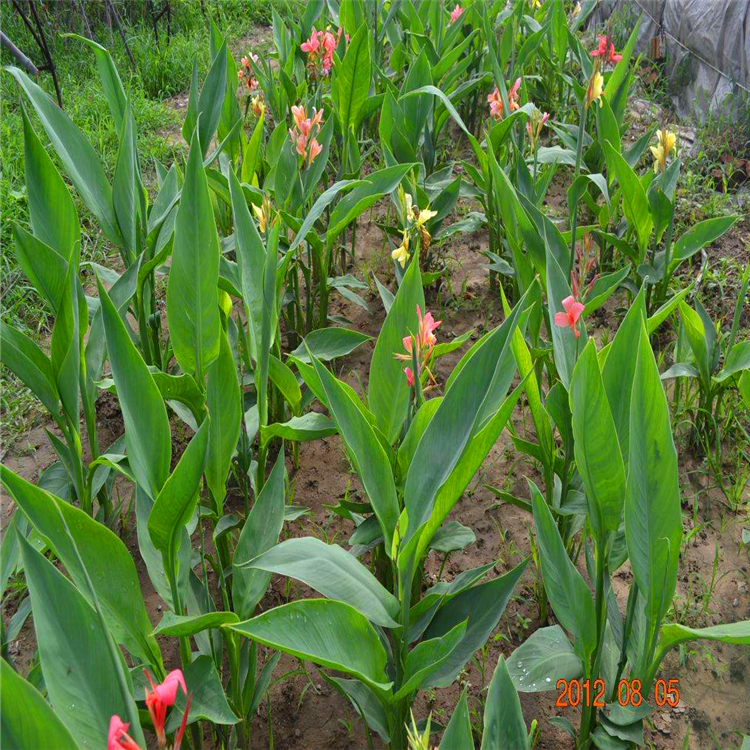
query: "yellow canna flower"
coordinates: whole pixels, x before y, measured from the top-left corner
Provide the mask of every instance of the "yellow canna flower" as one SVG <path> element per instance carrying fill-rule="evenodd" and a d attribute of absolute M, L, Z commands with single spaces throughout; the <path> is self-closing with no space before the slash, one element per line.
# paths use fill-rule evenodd
<path fill-rule="evenodd" d="M 654 159 L 654 172 L 657 174 L 665 169 L 667 158 L 670 153 L 676 149 L 676 135 L 673 131 L 665 130 L 657 130 L 657 145 L 649 147 Z"/>
<path fill-rule="evenodd" d="M 260 233 L 264 233 L 266 229 L 266 214 L 262 208 L 252 203 L 252 209 L 257 219 Z"/>
<path fill-rule="evenodd" d="M 394 260 L 400 264 L 402 268 L 404 268 L 407 260 L 411 257 L 408 251 L 409 243 L 409 236 L 407 231 L 404 231 L 401 245 L 392 251 L 391 255 Z"/>
<path fill-rule="evenodd" d="M 416 223 L 417 227 L 421 228 L 428 221 L 432 218 L 437 215 L 436 211 L 426 209 L 422 209 L 424 210 L 419 211 L 417 216 Z"/>
<path fill-rule="evenodd" d="M 581 5 L 578 1 L 573 9 L 573 10 L 572 14 L 574 18 L 578 16 L 581 11 Z"/>
<path fill-rule="evenodd" d="M 595 70 L 590 79 L 587 92 L 586 107 L 588 107 L 594 102 L 600 102 L 604 86 L 604 81 L 603 77 L 599 71 Z"/>

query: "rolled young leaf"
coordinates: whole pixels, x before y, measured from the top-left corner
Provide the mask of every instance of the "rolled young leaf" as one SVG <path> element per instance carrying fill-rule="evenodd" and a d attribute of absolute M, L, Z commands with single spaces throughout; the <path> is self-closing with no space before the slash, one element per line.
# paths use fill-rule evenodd
<path fill-rule="evenodd" d="M 490 684 L 485 709 L 481 750 L 501 750 L 512 748 L 516 750 L 523 750 L 529 747 L 529 741 L 518 695 L 509 674 L 505 659 L 501 654 Z"/>

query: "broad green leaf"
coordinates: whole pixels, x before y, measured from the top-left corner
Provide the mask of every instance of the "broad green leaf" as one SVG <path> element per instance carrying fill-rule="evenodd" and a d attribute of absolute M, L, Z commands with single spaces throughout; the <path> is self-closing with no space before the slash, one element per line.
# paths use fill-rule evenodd
<path fill-rule="evenodd" d="M 602 381 L 606 392 L 607 400 L 616 429 L 623 461 L 627 464 L 629 454 L 630 410 L 632 387 L 636 363 L 636 358 L 633 354 L 637 349 L 646 312 L 645 307 L 645 292 L 642 288 L 631 306 L 617 331 L 613 340 L 606 360 L 602 368 Z"/>
<path fill-rule="evenodd" d="M 633 574 L 641 596 L 645 598 L 645 613 L 652 629 L 656 628 L 671 604 L 675 589 L 682 536 L 681 502 L 678 481 L 677 456 L 672 436 L 669 410 L 656 363 L 644 327 L 639 344 L 630 411 L 630 447 L 625 510 L 625 527 L 627 547 Z M 649 632 L 646 636 L 647 641 L 653 636 Z"/>
<path fill-rule="evenodd" d="M 120 145 L 113 180 L 112 191 L 114 210 L 129 262 L 133 262 L 139 253 L 140 245 L 140 233 L 146 224 L 145 203 L 138 165 L 138 157 L 135 124 L 129 105 L 127 105 L 120 136 Z"/>
<path fill-rule="evenodd" d="M 432 512 L 420 538 L 418 551 L 419 557 L 423 554 L 429 542 L 433 541 L 439 532 L 442 523 L 463 494 L 506 425 L 521 394 L 523 385 L 519 385 L 507 398 L 498 410 L 487 423 L 474 437 L 446 481 L 438 492 Z"/>
<path fill-rule="evenodd" d="M 362 344 L 371 339 L 368 335 L 352 329 L 332 327 L 312 331 L 306 336 L 302 344 L 289 355 L 303 363 L 311 363 L 310 355 L 323 362 L 349 354 Z"/>
<path fill-rule="evenodd" d="M 247 201 L 233 170 L 229 170 L 229 185 L 234 219 L 237 263 L 239 267 L 243 299 L 248 319 L 248 325 L 250 349 L 250 356 L 257 361 L 260 344 L 263 309 L 263 282 L 266 254 L 264 245 L 249 211 Z"/>
<path fill-rule="evenodd" d="M 8 368 L 29 388 L 56 420 L 60 418 L 60 403 L 56 384 L 50 360 L 33 340 L 3 321 L 0 321 L 0 347 L 2 362 Z"/>
<path fill-rule="evenodd" d="M 82 335 L 87 323 L 85 305 L 79 305 L 83 298 L 79 296 L 79 283 L 76 272 L 77 264 L 71 263 L 68 267 L 52 333 L 50 360 L 53 374 L 64 410 L 75 425 L 79 414 L 82 347 Z"/>
<path fill-rule="evenodd" d="M 456 521 L 452 521 L 444 525 L 435 533 L 430 542 L 430 548 L 438 552 L 445 554 L 463 549 L 476 541 L 476 537 L 473 530 Z"/>
<path fill-rule="evenodd" d="M 587 584 L 570 560 L 551 512 L 536 486 L 531 483 L 533 513 L 545 590 L 556 616 L 562 625 L 575 636 L 576 654 L 587 660 L 596 646 L 596 620 L 593 600 Z"/>
<path fill-rule="evenodd" d="M 426 682 L 429 686 L 444 687 L 452 683 L 475 651 L 482 647 L 491 633 L 497 625 L 516 584 L 525 570 L 528 560 L 525 560 L 503 576 L 465 590 L 455 596 L 440 608 L 425 632 L 424 639 L 442 637 L 458 624 L 468 619 L 467 629 L 463 638 L 440 668 L 430 675 Z"/>
<path fill-rule="evenodd" d="M 12 668 L 4 658 L 0 662 L 0 699 L 3 709 L 0 719 L 0 732 L 5 748 L 38 748 L 53 747 L 60 750 L 77 750 L 78 746 L 65 725 L 46 701 L 40 692 Z"/>
<path fill-rule="evenodd" d="M 467 622 L 463 621 L 457 624 L 442 636 L 422 641 L 407 654 L 404 674 L 401 686 L 394 696 L 394 700 L 398 701 L 409 696 L 420 688 L 427 678 L 443 665 L 466 634 Z"/>
<path fill-rule="evenodd" d="M 352 675 L 377 691 L 387 690 L 391 684 L 386 674 L 386 653 L 374 628 L 365 617 L 349 605 L 335 600 L 315 599 L 303 599 L 269 610 L 254 618 L 229 627 L 237 632 L 255 641 L 316 664 Z"/>
<path fill-rule="evenodd" d="M 34 625 L 45 687 L 57 717 L 62 721 L 80 746 L 98 748 L 105 746 L 111 715 L 116 714 L 124 718 L 138 714 L 130 691 L 125 697 L 120 690 L 112 655 L 107 642 L 108 634 L 103 631 L 94 610 L 68 579 L 22 538 L 20 542 L 26 580 L 31 598 L 34 615 Z M 131 737 L 144 743 L 140 725 L 130 727 Z M 122 669 L 128 677 L 124 662 L 119 655 Z"/>
<path fill-rule="evenodd" d="M 520 302 L 503 324 L 494 330 L 470 358 L 448 390 L 435 415 L 429 423 L 415 452 L 405 483 L 404 502 L 409 519 L 408 535 L 411 539 L 430 520 L 438 494 L 461 459 L 472 438 L 482 426 L 481 419 L 489 402 L 499 396 L 502 400 L 511 379 L 507 378 L 506 358 L 515 367 L 509 350 L 520 307 Z"/>
<path fill-rule="evenodd" d="M 212 657 L 204 654 L 192 661 L 183 671 L 188 693 L 192 695 L 187 725 L 202 719 L 217 725 L 232 725 L 240 721 L 229 705 L 218 673 Z M 180 726 L 186 705 L 186 697 L 179 688 L 174 706 L 166 722 L 166 733 L 174 733 Z"/>
<path fill-rule="evenodd" d="M 731 644 L 750 645 L 750 620 L 745 620 L 732 623 L 727 623 L 701 628 L 692 628 L 676 623 L 666 623 L 661 628 L 659 648 L 663 655 L 668 650 L 681 643 L 697 640 L 708 640 Z"/>
<path fill-rule="evenodd" d="M 239 617 L 233 612 L 211 612 L 204 614 L 189 616 L 181 616 L 167 610 L 158 626 L 153 631 L 154 635 L 178 637 L 194 635 L 208 629 L 218 628 L 225 625 L 239 622 Z"/>
<path fill-rule="evenodd" d="M 80 225 L 75 205 L 68 189 L 49 155 L 36 134 L 23 107 L 22 108 L 24 139 L 24 159 L 25 177 L 30 221 L 33 233 L 37 241 L 43 243 L 54 250 L 64 261 L 71 262 L 74 256 L 74 248 L 80 240 Z"/>
<path fill-rule="evenodd" d="M 589 510 L 589 519 L 598 538 L 617 531 L 621 522 L 625 493 L 625 470 L 614 421 L 611 413 L 598 363 L 595 343 L 591 339 L 577 361 L 570 384 L 570 400 L 572 412 L 572 428 L 575 441 L 575 458 L 586 492 Z"/>
<path fill-rule="evenodd" d="M 267 426 L 261 426 L 260 430 L 262 442 L 266 443 L 273 438 L 302 442 L 318 440 L 336 433 L 337 429 L 335 423 L 324 415 L 316 412 L 310 412 L 300 417 L 293 417 L 285 423 L 273 423 Z"/>
<path fill-rule="evenodd" d="M 387 714 L 378 696 L 368 687 L 358 680 L 352 680 L 336 677 L 321 671 L 323 678 L 333 686 L 347 698 L 366 722 L 369 728 L 378 733 L 385 743 L 390 743 L 390 738 Z"/>
<path fill-rule="evenodd" d="M 219 510 L 226 495 L 226 482 L 233 455 L 237 447 L 243 413 L 241 400 L 242 396 L 234 360 L 229 342 L 225 333 L 220 331 L 220 354 L 208 368 L 206 399 L 210 419 L 205 471 L 206 483 Z"/>
<path fill-rule="evenodd" d="M 400 164 L 371 173 L 339 202 L 331 214 L 326 236 L 328 243 L 332 243 L 335 238 L 354 220 L 375 203 L 380 198 L 394 191 L 414 165 L 410 164 Z"/>
<path fill-rule="evenodd" d="M 91 39 L 75 34 L 63 35 L 69 36 L 85 43 L 93 49 L 101 83 L 117 132 L 121 131 L 126 109 L 128 104 L 127 98 L 118 72 L 111 55 L 107 49 Z"/>
<path fill-rule="evenodd" d="M 199 96 L 194 95 L 191 86 L 191 100 L 195 96 L 195 109 L 192 117 L 187 116 L 182 133 L 186 141 L 190 143 L 192 151 L 196 126 L 198 131 L 200 147 L 200 156 L 205 157 L 212 139 L 217 129 L 221 116 L 224 102 L 227 83 L 227 57 L 226 42 L 214 58 L 205 80 Z M 194 69 L 194 76 L 197 81 L 197 69 Z"/>
<path fill-rule="evenodd" d="M 196 136 L 192 142 L 175 227 L 172 260 L 167 289 L 167 315 L 171 342 L 177 359 L 183 371 L 196 376 L 196 381 L 201 384 L 207 368 L 219 355 L 221 327 L 218 304 L 218 282 L 220 249 L 210 196 Z"/>
<path fill-rule="evenodd" d="M 743 341 L 734 345 L 731 350 L 727 353 L 722 371 L 712 379 L 716 382 L 722 382 L 738 372 L 750 369 L 750 341 Z"/>
<path fill-rule="evenodd" d="M 338 428 L 352 462 L 362 482 L 378 520 L 385 542 L 386 553 L 390 555 L 392 540 L 400 512 L 396 491 L 389 458 L 374 431 L 362 412 L 339 382 L 318 360 L 314 359 L 313 364 L 326 396 L 328 408 Z"/>
<path fill-rule="evenodd" d="M 404 372 L 405 363 L 394 358 L 395 353 L 406 353 L 402 341 L 405 336 L 418 334 L 417 306 L 426 315 L 426 311 L 418 259 L 416 254 L 411 261 L 380 331 L 371 360 L 368 393 L 368 404 L 376 418 L 378 427 L 392 444 L 401 430 L 408 409 L 409 389 Z"/>
<path fill-rule="evenodd" d="M 122 243 L 112 203 L 112 191 L 99 158 L 91 145 L 67 116 L 48 95 L 21 70 L 13 66 L 6 69 L 13 75 L 24 90 L 35 109 L 68 175 L 84 203 L 96 217 L 108 239 L 119 247 Z"/>
<path fill-rule="evenodd" d="M 624 212 L 630 226 L 635 231 L 637 236 L 641 261 L 645 255 L 653 224 L 649 203 L 644 188 L 635 172 L 616 149 L 607 141 L 605 149 L 608 159 L 613 165 L 617 179 L 622 191 Z"/>
<path fill-rule="evenodd" d="M 293 413 L 298 412 L 302 399 L 302 394 L 300 386 L 296 376 L 290 367 L 275 356 L 272 353 L 269 358 L 269 378 L 279 390 L 291 408 Z"/>
<path fill-rule="evenodd" d="M 467 691 L 464 690 L 454 710 L 450 720 L 444 732 L 439 746 L 439 750 L 455 750 L 460 747 L 463 750 L 474 750 L 474 745 L 472 733 L 472 728 L 467 699 Z"/>
<path fill-rule="evenodd" d="M 505 658 L 501 655 L 491 681 L 485 707 L 481 750 L 503 750 L 507 748 L 523 750 L 530 746 L 519 698 L 509 673 Z"/>
<path fill-rule="evenodd" d="M 241 172 L 241 182 L 251 184 L 254 176 L 260 164 L 261 147 L 265 116 L 264 112 L 257 121 L 251 137 L 246 143 L 243 150 Z M 230 184 L 233 176 L 229 176 Z"/>
<path fill-rule="evenodd" d="M 398 627 L 397 619 L 399 611 L 399 601 L 380 584 L 373 574 L 353 556 L 335 544 L 327 544 L 314 537 L 305 537 L 285 540 L 249 562 L 247 566 L 299 580 L 327 597 L 348 603 L 368 618 L 371 622 L 384 627 Z"/>
<path fill-rule="evenodd" d="M 251 617 L 257 604 L 264 595 L 272 575 L 264 571 L 247 568 L 242 565 L 265 552 L 276 544 L 283 525 L 285 508 L 284 501 L 286 472 L 284 462 L 284 452 L 281 450 L 271 473 L 255 501 L 241 532 L 233 558 L 232 587 L 232 596 L 235 610 L 242 619 Z"/>
<path fill-rule="evenodd" d="M 679 306 L 680 316 L 687 339 L 696 361 L 704 385 L 709 385 L 711 374 L 711 368 L 709 360 L 710 354 L 707 339 L 707 333 L 702 318 L 698 313 L 682 301 Z"/>
<path fill-rule="evenodd" d="M 370 34 L 367 24 L 362 24 L 351 39 L 343 59 L 337 69 L 336 86 L 338 97 L 338 109 L 342 128 L 344 132 L 355 127 L 358 122 L 359 114 L 366 99 L 369 91 L 371 74 L 369 42 Z"/>
<path fill-rule="evenodd" d="M 182 530 L 189 520 L 194 510 L 205 462 L 209 431 L 209 419 L 205 419 L 188 445 L 174 470 L 167 479 L 157 497 L 148 519 L 148 530 L 152 541 L 157 550 L 166 555 L 172 555 L 176 548 Z"/>
<path fill-rule="evenodd" d="M 116 385 L 125 428 L 125 440 L 130 463 L 139 485 L 154 499 L 158 494 L 168 476 L 171 458 L 171 433 L 165 406 L 159 391 L 142 357 L 131 340 L 124 323 L 102 284 L 98 281 L 99 295 L 111 369 Z"/>
<path fill-rule="evenodd" d="M 517 648 L 509 658 L 509 672 L 517 690 L 523 692 L 538 692 L 556 689 L 557 682 L 560 678 L 569 680 L 582 676 L 582 665 L 581 660 L 574 650 L 566 634 L 558 624 L 538 629 Z"/>
<path fill-rule="evenodd" d="M 670 264 L 670 271 L 677 267 L 680 262 L 690 257 L 707 245 L 715 241 L 731 228 L 738 219 L 738 216 L 722 216 L 701 221 L 691 227 L 677 240 L 674 246 L 673 259 Z"/>
<path fill-rule="evenodd" d="M 19 265 L 34 287 L 47 303 L 51 312 L 56 314 L 63 292 L 69 263 L 56 250 L 14 223 L 13 227 L 16 255 Z"/>
<path fill-rule="evenodd" d="M 150 636 L 151 626 L 140 589 L 136 568 L 130 551 L 114 533 L 81 510 L 29 483 L 5 467 L 0 467 L 0 477 L 17 504 L 29 519 L 40 535 L 46 539 L 85 598 L 91 600 L 86 581 L 87 572 L 99 601 L 110 623 L 113 634 L 132 654 L 145 662 L 161 667 L 161 655 L 155 640 Z"/>

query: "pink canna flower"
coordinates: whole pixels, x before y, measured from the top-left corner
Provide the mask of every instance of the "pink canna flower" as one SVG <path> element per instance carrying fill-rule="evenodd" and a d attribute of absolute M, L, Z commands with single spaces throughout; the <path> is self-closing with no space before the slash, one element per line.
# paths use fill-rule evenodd
<path fill-rule="evenodd" d="M 591 51 L 590 55 L 594 57 L 601 57 L 603 61 L 611 63 L 617 63 L 622 59 L 622 55 L 616 54 L 614 42 L 611 41 L 607 35 L 600 35 L 598 49 Z"/>
<path fill-rule="evenodd" d="M 572 295 L 565 298 L 562 302 L 564 308 L 564 312 L 556 312 L 554 322 L 556 326 L 564 328 L 567 327 L 573 331 L 576 339 L 580 337 L 580 331 L 577 326 L 580 317 L 584 310 L 584 305 L 580 302 L 576 301 Z"/>
<path fill-rule="evenodd" d="M 322 151 L 322 147 L 314 137 L 310 143 L 308 155 L 308 168 L 314 160 Z"/>
<path fill-rule="evenodd" d="M 403 369 L 407 379 L 407 383 L 409 387 L 414 387 L 414 376 L 413 371 L 408 366 Z"/>
<path fill-rule="evenodd" d="M 167 709 L 175 703 L 178 687 L 182 688 L 183 693 L 187 695 L 187 689 L 182 671 L 178 669 L 169 673 L 163 682 L 157 685 L 154 683 L 148 670 L 144 670 L 151 687 L 151 691 L 146 690 L 146 704 L 156 732 L 160 749 L 166 747 L 165 725 Z M 190 701 L 189 699 L 183 719 L 183 725 L 186 725 L 187 715 L 189 709 Z M 178 748 L 183 735 L 178 733 L 174 747 Z"/>
<path fill-rule="evenodd" d="M 108 733 L 107 750 L 141 750 L 140 746 L 127 734 L 130 724 L 123 722 L 118 715 L 113 715 L 110 720 Z"/>
<path fill-rule="evenodd" d="M 320 44 L 318 37 L 318 32 L 313 29 L 309 38 L 307 41 L 301 44 L 301 50 L 306 53 L 311 53 L 315 54 L 318 51 Z"/>
<path fill-rule="evenodd" d="M 450 23 L 451 25 L 457 21 L 461 16 L 464 12 L 464 8 L 457 3 L 450 15 Z"/>
<path fill-rule="evenodd" d="M 519 105 L 518 100 L 521 83 L 521 77 L 518 77 L 515 82 L 512 88 L 508 92 L 508 98 L 509 108 L 511 112 L 519 109 Z"/>
<path fill-rule="evenodd" d="M 419 304 L 416 308 L 419 324 L 417 336 L 410 335 L 403 337 L 402 341 L 406 354 L 398 353 L 394 355 L 397 360 L 410 361 L 414 359 L 412 352 L 415 341 L 416 343 L 416 357 L 418 369 L 418 374 L 427 371 L 434 384 L 434 379 L 427 366 L 434 346 L 437 342 L 434 332 L 440 325 L 442 321 L 435 321 L 433 315 L 428 312 L 423 316 Z M 414 384 L 414 372 L 407 366 L 404 370 L 407 378 L 407 382 L 410 387 Z"/>
<path fill-rule="evenodd" d="M 490 106 L 490 116 L 498 120 L 502 119 L 503 115 L 503 102 L 499 90 L 496 86 L 494 90 L 486 99 Z"/>

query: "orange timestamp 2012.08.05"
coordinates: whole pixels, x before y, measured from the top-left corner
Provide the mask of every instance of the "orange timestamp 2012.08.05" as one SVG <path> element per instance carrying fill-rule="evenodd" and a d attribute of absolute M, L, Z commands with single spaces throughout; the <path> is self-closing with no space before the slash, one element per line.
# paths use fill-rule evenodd
<path fill-rule="evenodd" d="M 605 705 L 605 697 L 608 693 L 606 684 L 603 679 L 574 679 L 568 680 L 561 678 L 556 683 L 558 694 L 555 706 L 559 708 L 568 708 L 582 706 L 592 706 L 602 709 Z M 661 707 L 665 706 L 676 707 L 680 702 L 679 679 L 660 679 L 655 680 L 653 688 L 653 699 L 656 706 Z M 617 684 L 616 697 L 621 706 L 639 707 L 647 697 L 642 694 L 642 682 L 637 679 L 621 679 Z"/>

